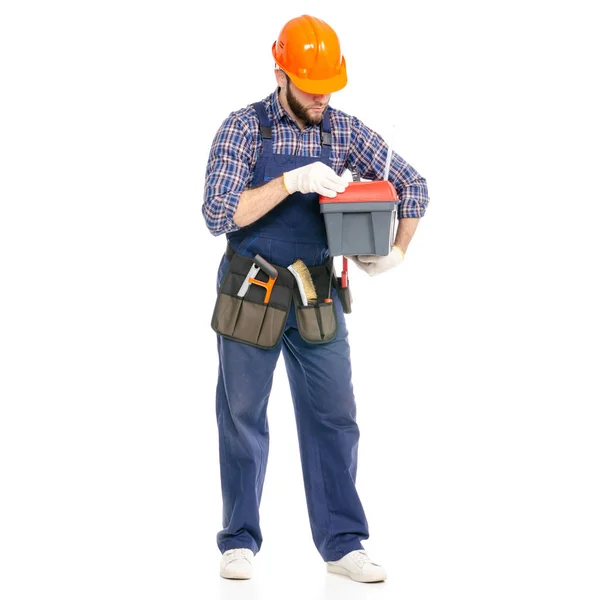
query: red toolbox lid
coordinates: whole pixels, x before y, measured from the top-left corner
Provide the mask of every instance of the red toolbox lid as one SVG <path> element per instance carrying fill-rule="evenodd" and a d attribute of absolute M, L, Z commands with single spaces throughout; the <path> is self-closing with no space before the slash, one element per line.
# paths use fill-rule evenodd
<path fill-rule="evenodd" d="M 344 192 L 338 193 L 336 197 L 332 198 L 321 196 L 319 198 L 319 203 L 372 202 L 397 202 L 398 198 L 396 190 L 390 181 L 386 180 L 374 181 L 349 182 L 347 189 Z"/>

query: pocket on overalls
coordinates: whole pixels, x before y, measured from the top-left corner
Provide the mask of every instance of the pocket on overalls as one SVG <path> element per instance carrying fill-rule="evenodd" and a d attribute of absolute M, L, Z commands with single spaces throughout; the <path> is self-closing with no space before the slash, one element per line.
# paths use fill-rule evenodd
<path fill-rule="evenodd" d="M 228 338 L 254 346 L 267 349 L 275 346 L 281 338 L 289 312 L 293 288 L 293 277 L 287 269 L 273 265 L 277 271 L 277 277 L 273 286 L 268 303 L 265 303 L 266 291 L 264 287 L 251 283 L 243 297 L 237 295 L 254 263 L 254 259 L 238 254 L 234 254 L 219 287 L 219 291 L 210 325 L 215 332 Z M 265 283 L 269 277 L 261 270 L 255 275 L 255 279 Z"/>
<path fill-rule="evenodd" d="M 329 264 L 321 266 L 308 267 L 317 293 L 317 302 L 307 306 L 303 305 L 298 290 L 295 290 L 294 297 L 298 330 L 302 338 L 308 343 L 319 344 L 330 342 L 336 337 L 338 325 L 334 302 L 331 296 L 331 268 Z"/>

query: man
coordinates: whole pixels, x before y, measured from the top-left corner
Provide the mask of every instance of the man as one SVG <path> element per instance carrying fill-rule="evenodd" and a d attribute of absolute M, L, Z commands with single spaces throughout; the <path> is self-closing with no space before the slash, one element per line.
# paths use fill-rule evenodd
<path fill-rule="evenodd" d="M 329 258 L 324 222 L 319 208 L 318 195 L 334 197 L 348 186 L 341 174 L 352 167 L 364 179 L 383 179 L 388 145 L 359 120 L 329 106 L 331 94 L 347 85 L 346 65 L 336 33 L 326 22 L 305 14 L 286 23 L 272 47 L 278 89 L 262 101 L 230 114 L 219 128 L 212 145 L 207 165 L 203 214 L 211 234 L 228 236 L 228 251 L 221 261 L 217 282 L 222 282 L 233 256 L 253 257 L 258 254 L 272 264 L 286 267 L 300 257 L 309 268 L 326 264 Z M 363 582 L 383 581 L 387 577 L 383 568 L 370 560 L 360 542 L 369 537 L 367 521 L 355 486 L 359 432 L 355 419 L 356 410 L 351 379 L 348 334 L 340 301 L 334 288 L 332 296 L 338 324 L 337 336 L 326 344 L 307 343 L 298 328 L 297 312 L 292 304 L 280 340 L 271 348 L 258 347 L 218 334 L 219 371 L 217 390 L 217 413 L 223 505 L 223 528 L 216 537 L 222 555 L 220 575 L 229 579 L 250 579 L 253 558 L 262 545 L 259 511 L 268 453 L 267 405 L 277 358 L 283 353 L 294 405 L 306 495 L 313 540 L 329 571 Z M 428 202 L 426 181 L 395 152 L 388 175 L 399 195 L 399 223 L 394 246 L 387 256 L 357 256 L 354 262 L 371 276 L 399 266 Z"/>

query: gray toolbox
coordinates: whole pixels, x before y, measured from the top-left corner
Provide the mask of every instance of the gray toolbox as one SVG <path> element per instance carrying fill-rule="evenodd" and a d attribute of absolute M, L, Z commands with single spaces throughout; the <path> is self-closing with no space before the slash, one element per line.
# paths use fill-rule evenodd
<path fill-rule="evenodd" d="M 350 182 L 346 190 L 334 198 L 320 197 L 320 210 L 324 218 L 330 254 L 333 256 L 366 254 L 371 255 L 387 255 L 394 243 L 398 198 L 395 188 L 387 179 L 383 181 L 358 181 Z"/>

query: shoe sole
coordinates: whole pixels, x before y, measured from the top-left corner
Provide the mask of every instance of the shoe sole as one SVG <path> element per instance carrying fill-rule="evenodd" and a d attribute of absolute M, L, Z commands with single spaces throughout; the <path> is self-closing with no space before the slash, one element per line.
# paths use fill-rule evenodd
<path fill-rule="evenodd" d="M 331 565 L 327 565 L 327 571 L 331 573 L 337 574 L 344 575 L 350 578 L 355 581 L 365 583 L 371 583 L 382 582 L 386 580 L 386 576 L 373 578 L 373 576 L 355 574 L 344 568 L 339 566 Z"/>
<path fill-rule="evenodd" d="M 252 575 L 250 574 L 244 575 L 246 574 L 233 574 L 227 573 L 223 571 L 220 571 L 220 576 L 223 578 L 227 579 L 242 580 L 246 580 L 251 579 Z"/>

